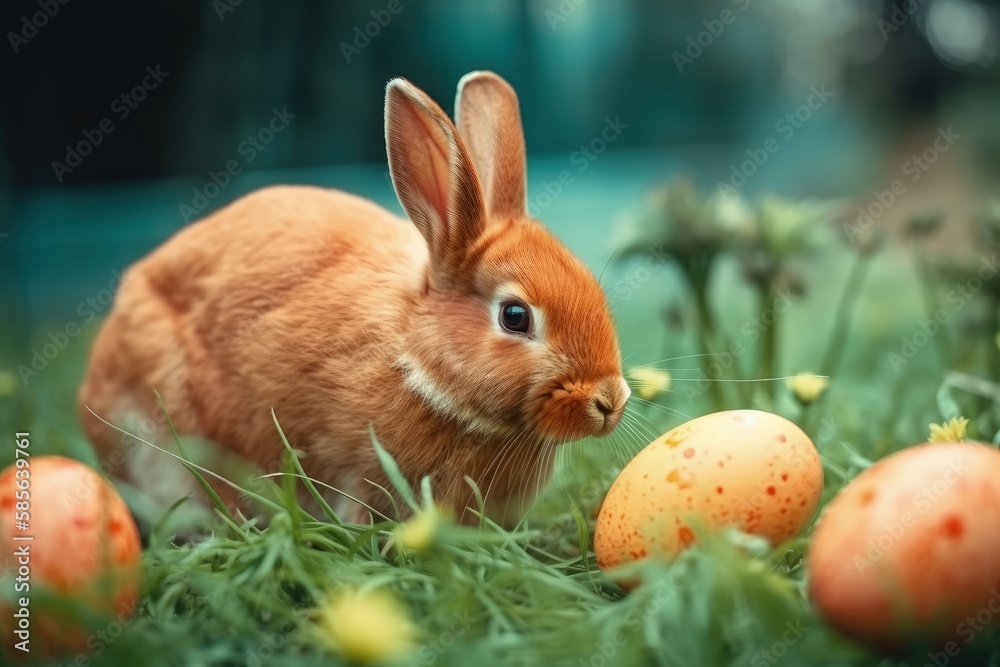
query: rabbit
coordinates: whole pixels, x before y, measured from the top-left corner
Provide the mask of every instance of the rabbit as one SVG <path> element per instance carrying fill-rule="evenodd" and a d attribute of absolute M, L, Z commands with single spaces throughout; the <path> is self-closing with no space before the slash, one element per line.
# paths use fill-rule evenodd
<path fill-rule="evenodd" d="M 329 501 L 345 521 L 370 522 L 373 514 L 390 517 L 399 504 L 382 489 L 393 489 L 372 445 L 372 436 L 390 453 L 413 488 L 429 476 L 436 505 L 467 518 L 480 509 L 502 525 L 516 524 L 550 473 L 556 446 L 582 437 L 609 435 L 621 420 L 630 391 L 622 373 L 620 345 L 605 295 L 591 271 L 526 210 L 526 162 L 518 99 L 511 85 L 491 71 L 469 72 L 459 82 L 454 123 L 427 94 L 402 77 L 388 82 L 385 103 L 385 138 L 392 185 L 409 221 L 359 197 L 335 190 L 304 186 L 273 186 L 251 193 L 183 229 L 129 269 L 95 341 L 78 401 L 81 418 L 101 457 L 119 464 L 113 474 L 143 490 L 159 488 L 170 503 L 183 493 L 173 483 L 164 484 L 163 455 L 140 445 L 123 456 L 125 440 L 103 420 L 118 424 L 131 416 L 148 425 L 158 410 L 154 389 L 162 396 L 177 432 L 206 438 L 263 469 L 274 470 L 284 453 L 271 410 L 294 448 L 300 451 L 306 475 L 334 488 Z M 160 413 L 154 425 L 158 435 L 170 435 Z M 485 500 L 480 507 L 471 480 Z"/>

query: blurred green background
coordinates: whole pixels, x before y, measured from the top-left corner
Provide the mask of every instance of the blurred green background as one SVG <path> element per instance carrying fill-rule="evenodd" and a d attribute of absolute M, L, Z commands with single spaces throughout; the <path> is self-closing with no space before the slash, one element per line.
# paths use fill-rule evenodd
<path fill-rule="evenodd" d="M 8 45 L 3 58 L 0 230 L 3 328 L 0 367 L 15 375 L 11 391 L 31 388 L 33 399 L 71 395 L 116 274 L 193 219 L 267 183 L 313 183 L 357 192 L 398 210 L 385 168 L 382 120 L 383 86 L 391 76 L 407 76 L 450 110 L 458 78 L 472 69 L 494 69 L 519 91 L 529 154 L 529 205 L 596 272 L 610 260 L 667 180 L 686 175 L 708 198 L 724 188 L 751 203 L 764 194 L 837 201 L 835 212 L 814 223 L 827 231 L 820 253 L 808 256 L 820 276 L 787 316 L 775 370 L 784 375 L 816 367 L 839 312 L 834 310 L 856 241 L 850 226 L 867 219 L 863 232 L 885 231 L 894 241 L 872 266 L 848 336 L 846 373 L 886 369 L 886 356 L 925 310 L 905 227 L 916 216 L 938 216 L 942 223 L 926 243 L 935 257 L 977 258 L 974 225 L 988 208 L 1000 160 L 997 3 L 968 0 L 892 2 L 816 0 L 725 0 L 709 2 L 453 0 L 264 5 L 223 0 L 210 3 L 59 5 L 50 18 L 39 3 L 7 3 L 2 10 Z M 698 352 L 691 301 L 670 264 L 624 296 L 611 289 L 626 351 L 633 364 Z M 734 336 L 760 309 L 736 259 L 722 256 L 706 287 L 718 309 L 723 334 Z M 36 356 L 70 323 L 83 331 L 51 360 Z M 927 165 L 912 164 L 947 127 L 957 137 Z M 630 279 L 642 260 L 611 262 L 607 285 Z M 917 359 L 937 381 L 944 361 L 925 353 Z M 754 377 L 753 351 L 728 377 Z M 611 143 L 600 140 L 607 123 L 618 126 Z M 69 403 L 55 399 L 47 408 L 65 414 Z M 903 195 L 891 194 L 894 180 L 903 181 Z M 266 129 L 278 111 L 280 132 Z M 567 169 L 572 183 L 557 182 Z"/>
<path fill-rule="evenodd" d="M 0 7 L 5 44 L 0 47 L 0 464 L 12 458 L 10 433 L 31 430 L 33 453 L 58 452 L 96 461 L 79 428 L 73 402 L 89 349 L 122 270 L 192 220 L 266 184 L 307 183 L 350 190 L 399 211 L 386 169 L 382 118 L 384 86 L 391 77 L 406 76 L 451 112 L 457 82 L 468 70 L 493 69 L 518 90 L 529 154 L 529 209 L 602 276 L 619 327 L 626 367 L 668 371 L 669 379 L 631 374 L 636 417 L 611 440 L 568 446 L 534 514 L 530 546 L 505 535 L 446 534 L 449 559 L 385 556 L 375 535 L 354 527 L 277 524 L 275 530 L 225 529 L 196 547 L 177 549 L 164 531 L 146 552 L 147 584 L 138 621 L 102 664 L 138 664 L 157 646 L 163 664 L 252 664 L 264 633 L 294 625 L 280 664 L 330 664 L 307 630 L 307 614 L 329 582 L 387 582 L 412 609 L 428 637 L 449 626 L 453 609 L 471 610 L 477 622 L 457 648 L 425 663 L 534 664 L 578 650 L 571 664 L 597 664 L 593 648 L 656 592 L 649 586 L 626 598 L 597 573 L 587 535 L 604 492 L 631 453 L 685 419 L 723 408 L 756 407 L 788 415 L 813 438 L 826 466 L 824 502 L 871 461 L 928 438 L 928 424 L 964 414 L 973 440 L 1000 440 L 1000 284 L 991 268 L 1000 246 L 1000 3 L 975 0 L 399 0 L 263 3 L 235 0 L 84 3 L 32 0 Z M 621 664 L 764 664 L 790 618 L 803 617 L 815 630 L 789 650 L 789 664 L 875 664 L 879 658 L 846 642 L 814 616 L 802 591 L 802 537 L 763 575 L 764 551 L 749 565 L 743 551 L 711 544 L 672 569 L 652 570 L 683 592 L 644 622 L 644 635 L 618 656 Z M 794 392 L 783 379 L 804 372 L 830 376 L 815 396 Z M 981 653 L 966 650 L 958 664 L 998 664 L 995 636 Z"/>

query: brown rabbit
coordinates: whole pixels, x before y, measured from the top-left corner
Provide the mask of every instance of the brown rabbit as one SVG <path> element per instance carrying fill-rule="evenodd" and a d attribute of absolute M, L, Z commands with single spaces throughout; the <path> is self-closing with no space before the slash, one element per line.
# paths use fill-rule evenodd
<path fill-rule="evenodd" d="M 85 408 L 115 423 L 136 415 L 147 418 L 157 412 L 154 388 L 163 396 L 178 432 L 207 437 L 263 468 L 273 468 L 284 452 L 271 417 L 272 407 L 292 445 L 303 452 L 305 472 L 388 515 L 393 505 L 374 483 L 391 488 L 372 448 L 369 426 L 413 486 L 429 475 L 437 502 L 459 513 L 475 503 L 469 477 L 487 498 L 486 513 L 506 525 L 517 519 L 549 472 L 555 445 L 587 436 L 610 434 L 621 418 L 630 392 L 622 376 L 619 345 L 604 294 L 590 271 L 540 224 L 526 215 L 525 149 L 516 94 L 506 81 L 491 72 L 471 72 L 459 82 L 455 126 L 436 103 L 405 79 L 394 79 L 387 86 L 385 120 L 388 160 L 395 191 L 412 223 L 351 194 L 312 187 L 277 186 L 254 192 L 181 231 L 130 268 L 94 347 L 78 403 L 86 429 L 107 461 L 121 445 L 121 438 Z M 162 463 L 133 455 L 117 474 L 148 491 L 162 475 Z M 352 520 L 368 518 L 366 509 L 349 501 L 334 506 Z M 187 491 L 173 488 L 173 500 Z"/>

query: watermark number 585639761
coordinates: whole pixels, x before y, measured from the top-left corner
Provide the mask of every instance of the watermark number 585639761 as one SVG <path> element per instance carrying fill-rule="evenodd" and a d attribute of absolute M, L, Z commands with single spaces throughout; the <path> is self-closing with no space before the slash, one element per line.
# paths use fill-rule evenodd
<path fill-rule="evenodd" d="M 16 573 L 14 579 L 14 591 L 21 595 L 15 601 L 13 613 L 14 619 L 14 648 L 26 653 L 30 651 L 30 582 L 31 542 L 33 538 L 29 533 L 30 527 L 30 460 L 29 456 L 30 436 L 29 432 L 16 432 L 15 437 L 15 494 L 13 525 L 13 541 L 14 545 L 12 562 Z"/>

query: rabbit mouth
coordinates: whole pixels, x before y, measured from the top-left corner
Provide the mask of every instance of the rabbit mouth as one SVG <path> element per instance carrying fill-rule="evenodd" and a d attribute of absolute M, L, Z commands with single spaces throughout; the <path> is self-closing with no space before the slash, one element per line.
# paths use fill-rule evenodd
<path fill-rule="evenodd" d="M 555 438 L 570 441 L 589 436 L 601 437 L 611 434 L 621 421 L 630 391 L 622 376 L 608 376 L 597 381 L 583 382 L 564 381 L 552 389 L 540 406 L 538 423 L 540 430 Z"/>
<path fill-rule="evenodd" d="M 600 428 L 594 435 L 601 437 L 608 435 L 613 432 L 620 422 L 624 412 L 616 412 L 611 414 L 605 414 Z"/>

